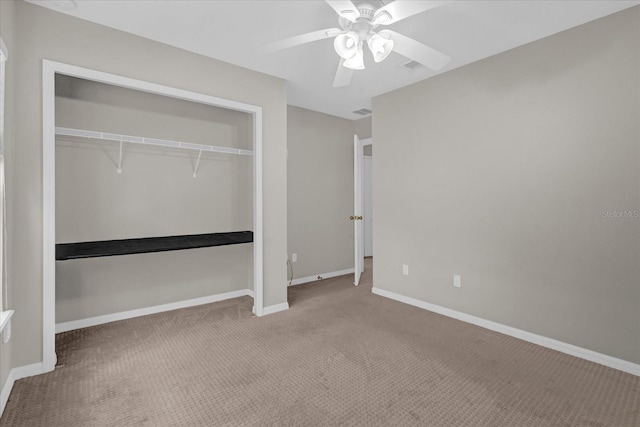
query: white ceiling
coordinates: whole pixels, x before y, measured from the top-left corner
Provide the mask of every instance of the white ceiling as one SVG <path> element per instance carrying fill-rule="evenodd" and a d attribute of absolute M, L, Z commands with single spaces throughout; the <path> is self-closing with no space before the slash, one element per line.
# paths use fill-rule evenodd
<path fill-rule="evenodd" d="M 31 2 L 54 10 L 244 67 L 287 79 L 289 104 L 350 119 L 361 118 L 351 111 L 370 107 L 372 97 L 465 65 L 638 4 L 640 0 L 624 1 L 551 1 L 502 0 L 498 1 L 454 1 L 396 23 L 388 27 L 448 54 L 454 59 L 438 73 L 422 68 L 412 71 L 400 66 L 409 60 L 394 52 L 383 62 L 375 64 L 365 50 L 365 70 L 356 71 L 349 87 L 333 88 L 332 84 L 338 61 L 331 38 L 273 53 L 265 53 L 267 43 L 308 32 L 337 26 L 337 14 L 323 1 L 301 1 L 137 0 L 75 0 L 76 8 L 67 9 L 70 0 L 35 1 Z M 371 0 L 375 6 L 390 3 Z"/>

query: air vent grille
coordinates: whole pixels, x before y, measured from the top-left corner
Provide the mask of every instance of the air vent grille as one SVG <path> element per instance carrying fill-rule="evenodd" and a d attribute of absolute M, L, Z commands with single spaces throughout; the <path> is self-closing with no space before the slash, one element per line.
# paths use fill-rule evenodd
<path fill-rule="evenodd" d="M 372 110 L 364 108 L 360 109 L 352 112 L 355 114 L 361 115 L 364 116 L 368 115 L 372 113 Z"/>
<path fill-rule="evenodd" d="M 418 62 L 413 60 L 406 63 L 402 64 L 401 63 L 401 67 L 408 68 L 406 69 L 414 70 L 419 68 L 423 66 Z"/>

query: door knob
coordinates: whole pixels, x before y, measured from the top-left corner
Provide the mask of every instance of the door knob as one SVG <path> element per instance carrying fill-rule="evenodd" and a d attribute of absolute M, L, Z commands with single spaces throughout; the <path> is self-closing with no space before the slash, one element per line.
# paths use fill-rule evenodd
<path fill-rule="evenodd" d="M 363 218 L 363 216 L 357 216 L 356 219 L 358 220 L 362 220 Z"/>
<path fill-rule="evenodd" d="M 356 218 L 354 216 L 350 216 L 350 220 L 354 221 L 353 220 Z"/>

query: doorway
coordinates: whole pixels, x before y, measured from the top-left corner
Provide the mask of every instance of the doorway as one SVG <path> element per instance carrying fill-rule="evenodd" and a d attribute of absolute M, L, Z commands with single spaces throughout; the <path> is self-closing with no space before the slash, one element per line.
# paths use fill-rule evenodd
<path fill-rule="evenodd" d="M 373 186 L 372 188 L 373 172 L 372 145 L 364 146 L 363 173 L 363 196 L 364 248 L 364 258 L 373 257 Z"/>
<path fill-rule="evenodd" d="M 370 210 L 369 218 L 365 218 L 365 205 L 367 197 L 365 195 L 365 167 L 366 169 L 365 158 L 367 157 L 372 160 L 372 138 L 360 140 L 357 135 L 354 135 L 354 214 L 351 218 L 354 223 L 354 285 L 358 286 L 365 267 L 364 261 L 366 248 L 365 231 L 367 219 L 371 221 L 370 228 L 369 240 L 371 244 L 371 256 L 373 253 L 372 230 L 373 223 L 372 206 L 372 179 L 369 180 L 368 187 L 371 191 L 371 195 L 368 199 L 368 203 Z M 372 171 L 372 161 L 369 165 L 369 171 Z M 365 148 L 370 155 L 366 156 L 365 155 Z"/>

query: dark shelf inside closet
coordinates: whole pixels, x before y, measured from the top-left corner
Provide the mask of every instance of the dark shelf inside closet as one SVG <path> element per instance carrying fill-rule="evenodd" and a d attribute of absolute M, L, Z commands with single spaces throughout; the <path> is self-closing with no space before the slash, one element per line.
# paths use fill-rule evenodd
<path fill-rule="evenodd" d="M 248 243 L 253 242 L 253 231 L 237 231 L 233 232 L 185 235 L 127 239 L 56 244 L 56 261 L 75 259 L 112 256 L 180 250 Z"/>

